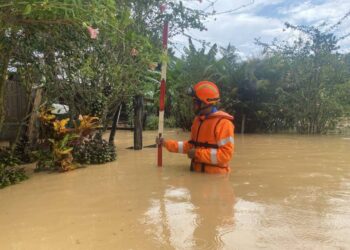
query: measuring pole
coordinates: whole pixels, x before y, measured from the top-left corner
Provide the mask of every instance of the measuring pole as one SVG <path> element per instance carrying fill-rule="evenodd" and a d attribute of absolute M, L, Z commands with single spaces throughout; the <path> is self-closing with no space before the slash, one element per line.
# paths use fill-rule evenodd
<path fill-rule="evenodd" d="M 162 41 L 163 46 L 162 59 L 161 71 L 160 90 L 159 112 L 159 116 L 158 133 L 159 138 L 162 138 L 163 134 L 164 126 L 164 118 L 165 98 L 166 82 L 167 60 L 167 54 L 168 32 L 168 21 L 164 22 L 162 38 L 163 42 Z M 162 167 L 163 166 L 162 161 L 162 145 L 158 145 L 158 167 Z M 165 9 L 165 7 L 163 4 L 160 8 L 162 13 L 163 13 Z"/>

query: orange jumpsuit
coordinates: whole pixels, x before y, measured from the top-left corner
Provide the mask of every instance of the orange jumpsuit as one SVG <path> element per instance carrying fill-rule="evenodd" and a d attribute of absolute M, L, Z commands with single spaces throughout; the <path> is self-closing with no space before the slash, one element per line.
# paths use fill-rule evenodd
<path fill-rule="evenodd" d="M 188 151 L 194 147 L 196 150 L 194 159 L 191 162 L 191 171 L 211 173 L 226 173 L 230 172 L 230 168 L 228 164 L 232 157 L 234 150 L 234 132 L 233 117 L 230 115 L 222 111 L 218 111 L 207 116 L 196 116 L 191 128 L 191 140 L 187 141 L 183 141 L 165 140 L 164 145 L 168 151 L 187 154 Z"/>

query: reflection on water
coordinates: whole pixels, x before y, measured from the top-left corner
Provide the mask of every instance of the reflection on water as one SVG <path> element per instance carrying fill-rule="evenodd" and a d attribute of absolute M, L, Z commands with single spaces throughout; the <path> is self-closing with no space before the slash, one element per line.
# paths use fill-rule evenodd
<path fill-rule="evenodd" d="M 152 199 L 151 205 L 145 214 L 145 222 L 149 227 L 148 233 L 162 242 L 176 249 L 190 249 L 194 248 L 201 249 L 220 249 L 224 245 L 222 241 L 223 236 L 232 231 L 234 226 L 233 215 L 234 197 L 232 185 L 227 177 L 217 176 L 209 176 L 203 175 L 195 177 L 192 175 L 184 175 L 179 178 L 175 178 L 165 183 L 164 193 L 161 197 Z M 202 180 L 197 179 L 198 177 Z"/>
<path fill-rule="evenodd" d="M 148 211 L 145 214 L 146 218 L 145 223 L 150 224 L 150 229 L 146 232 L 164 244 L 168 243 L 181 249 L 188 249 L 194 245 L 193 238 L 193 233 L 196 226 L 196 217 L 195 208 L 190 201 L 188 190 L 170 188 L 165 191 L 164 199 L 156 199 L 152 200 L 152 204 Z"/>
<path fill-rule="evenodd" d="M 156 149 L 137 151 L 125 149 L 132 145 L 133 136 L 130 132 L 117 132 L 118 161 L 106 165 L 94 166 L 64 174 L 32 174 L 32 178 L 20 184 L 0 190 L 0 249 L 170 249 L 350 249 L 350 141 L 342 137 L 328 136 L 258 135 L 235 136 L 236 153 L 231 165 L 234 171 L 229 176 L 211 175 L 189 172 L 189 160 L 183 155 L 164 153 L 164 168 L 156 168 Z M 167 137 L 186 139 L 188 135 L 178 131 L 167 131 Z M 145 132 L 145 145 L 154 143 L 155 132 Z"/>

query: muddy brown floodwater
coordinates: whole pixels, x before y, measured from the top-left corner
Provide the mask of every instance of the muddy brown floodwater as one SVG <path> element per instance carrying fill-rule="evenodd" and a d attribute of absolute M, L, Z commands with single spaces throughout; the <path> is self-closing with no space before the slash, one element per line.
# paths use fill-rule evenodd
<path fill-rule="evenodd" d="M 336 136 L 258 135 L 235 135 L 236 153 L 231 165 L 233 170 L 229 176 L 211 175 L 189 172 L 189 160 L 183 155 L 164 153 L 164 168 L 156 168 L 156 150 L 151 148 L 137 151 L 125 149 L 133 144 L 133 136 L 131 132 L 117 131 L 118 161 L 109 164 L 89 167 L 62 174 L 32 173 L 29 180 L 0 190 L 0 249 L 33 249 L 37 250 L 74 249 L 236 249 L 350 249 L 350 139 Z M 168 130 L 165 136 L 184 140 L 188 134 L 175 130 Z M 154 143 L 155 132 L 144 132 L 144 145 Z"/>

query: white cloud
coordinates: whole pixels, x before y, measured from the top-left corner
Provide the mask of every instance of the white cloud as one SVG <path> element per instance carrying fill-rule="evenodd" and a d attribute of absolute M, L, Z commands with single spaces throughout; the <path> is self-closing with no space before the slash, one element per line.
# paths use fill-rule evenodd
<path fill-rule="evenodd" d="M 206 12 L 211 13 L 214 9 L 217 13 L 226 12 L 232 10 L 237 10 L 232 14 L 245 13 L 255 11 L 265 6 L 277 4 L 282 2 L 285 0 L 219 0 L 215 1 L 211 0 L 205 0 L 201 1 L 197 0 L 191 0 L 183 1 L 182 1 L 186 7 L 193 8 L 201 10 L 206 10 Z M 216 2 L 213 8 L 211 5 L 212 2 Z M 181 0 L 177 0 L 178 2 Z"/>
<path fill-rule="evenodd" d="M 236 44 L 240 44 L 248 42 L 249 40 L 252 41 L 257 37 L 264 36 L 264 37 L 268 36 L 272 34 L 274 36 L 278 34 L 278 30 L 282 31 L 283 24 L 278 20 L 271 18 L 261 17 L 248 14 L 240 14 L 233 16 L 226 16 L 219 20 L 208 25 L 208 30 L 213 39 L 218 38 L 226 44 L 230 42 Z"/>
<path fill-rule="evenodd" d="M 305 22 L 313 24 L 323 22 L 325 21 L 331 23 L 335 23 L 341 18 L 348 12 L 350 11 L 350 1 L 338 0 L 330 0 L 318 5 L 314 4 L 310 1 L 309 1 L 290 7 L 281 8 L 280 13 L 286 15 L 288 19 L 289 19 L 296 23 Z"/>
<path fill-rule="evenodd" d="M 216 43 L 221 46 L 226 46 L 230 43 L 236 47 L 241 52 L 248 56 L 255 55 L 259 49 L 255 44 L 255 38 L 260 38 L 264 41 L 270 41 L 276 37 L 280 37 L 286 35 L 282 32 L 283 28 L 283 23 L 276 19 L 257 16 L 242 13 L 237 15 L 225 15 L 215 21 L 212 21 L 207 24 L 208 31 L 204 32 L 194 31 L 190 32 L 195 38 L 202 39 L 212 43 Z M 177 40 L 181 42 L 185 42 L 182 38 Z"/>
<path fill-rule="evenodd" d="M 347 40 L 343 40 L 339 42 L 340 48 L 340 52 L 343 53 L 350 53 L 350 38 L 345 39 Z"/>
<path fill-rule="evenodd" d="M 246 57 L 256 56 L 260 48 L 254 42 L 254 38 L 260 38 L 265 42 L 269 42 L 274 38 L 292 41 L 299 34 L 293 31 L 283 32 L 284 22 L 287 21 L 295 25 L 302 24 L 316 25 L 325 21 L 330 24 L 334 24 L 350 10 L 350 0 L 328 0 L 321 4 L 315 4 L 310 1 L 304 1 L 304 2 L 287 6 L 288 1 L 284 0 L 255 0 L 254 4 L 248 6 L 243 9 L 240 9 L 237 13 L 220 15 L 210 18 L 206 24 L 208 31 L 204 32 L 194 31 L 190 31 L 190 34 L 199 39 L 203 39 L 212 43 L 216 43 L 221 46 L 225 46 L 231 43 Z M 252 1 L 250 0 L 218 0 L 215 9 L 219 12 L 236 8 Z M 275 4 L 282 4 L 285 2 L 285 6 L 276 11 L 278 15 L 269 17 L 256 15 L 264 8 L 274 7 Z M 339 28 L 337 36 L 341 36 L 350 32 L 350 17 Z M 349 50 L 350 46 L 349 38 L 340 42 L 341 51 Z M 181 37 L 177 37 L 173 40 L 187 45 L 187 38 Z M 200 5 L 199 1 L 195 3 L 202 9 L 209 3 L 205 0 Z"/>
<path fill-rule="evenodd" d="M 250 12 L 258 10 L 263 7 L 276 4 L 283 2 L 283 0 L 232 0 L 220 0 L 216 2 L 215 7 L 216 12 L 220 13 L 221 12 L 225 12 L 231 10 L 237 10 L 233 12 L 233 14 L 242 13 L 250 13 Z"/>
<path fill-rule="evenodd" d="M 300 24 L 319 25 L 325 22 L 328 25 L 322 29 L 325 30 L 336 23 L 350 11 L 350 1 L 338 0 L 328 0 L 323 3 L 318 5 L 314 4 L 310 1 L 296 5 L 290 8 L 284 8 L 280 10 L 280 13 L 286 15 L 286 18 L 292 23 L 296 24 Z M 350 33 L 350 17 L 349 17 L 343 21 L 334 32 L 337 37 L 341 37 L 342 36 Z M 349 37 L 339 42 L 339 46 L 341 47 L 340 52 L 347 53 L 345 52 L 350 52 L 350 37 Z"/>

